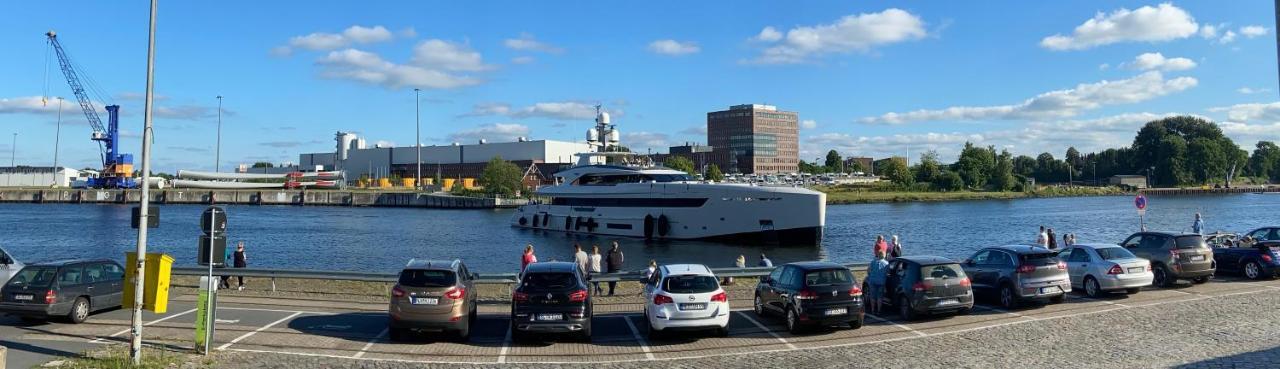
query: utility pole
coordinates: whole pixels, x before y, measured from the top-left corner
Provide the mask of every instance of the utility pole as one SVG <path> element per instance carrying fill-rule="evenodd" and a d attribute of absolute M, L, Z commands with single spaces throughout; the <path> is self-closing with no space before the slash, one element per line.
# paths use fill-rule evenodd
<path fill-rule="evenodd" d="M 420 101 L 419 96 L 420 88 L 414 88 L 415 96 L 415 124 L 416 128 L 415 139 L 415 144 L 416 156 L 417 156 L 415 168 L 416 172 L 415 183 L 415 188 L 422 189 L 422 181 L 421 168 L 422 164 L 420 134 Z"/>
<path fill-rule="evenodd" d="M 14 132 L 13 135 L 13 140 L 11 146 L 11 159 L 10 170 L 11 172 L 9 176 L 6 176 L 6 186 L 9 186 L 11 183 L 11 179 L 14 173 L 16 153 L 16 138 L 18 133 Z"/>
<path fill-rule="evenodd" d="M 59 148 L 60 138 L 61 115 L 63 99 L 62 97 L 57 97 L 58 101 L 57 125 L 55 136 L 55 144 L 54 163 L 52 168 L 55 187 L 59 182 L 57 179 Z"/>
<path fill-rule="evenodd" d="M 222 123 L 221 119 L 222 113 L 222 102 L 223 96 L 219 95 L 216 97 L 218 101 L 217 124 L 217 137 L 215 153 L 215 172 L 220 172 L 220 155 L 221 133 L 221 127 Z"/>
<path fill-rule="evenodd" d="M 136 261 L 133 274 L 134 278 L 133 285 L 134 296 L 132 316 L 130 351 L 131 360 L 134 366 L 141 366 L 142 330 L 142 311 L 144 303 L 144 277 L 147 243 L 147 234 L 148 228 L 146 221 L 149 217 L 150 152 L 152 133 L 153 88 L 154 84 L 153 76 L 154 66 L 156 21 L 158 0 L 151 0 L 150 5 L 148 48 L 146 68 L 146 82 L 144 112 L 144 124 L 141 155 L 142 169 L 141 195 L 139 213 L 140 225 L 137 232 Z"/>

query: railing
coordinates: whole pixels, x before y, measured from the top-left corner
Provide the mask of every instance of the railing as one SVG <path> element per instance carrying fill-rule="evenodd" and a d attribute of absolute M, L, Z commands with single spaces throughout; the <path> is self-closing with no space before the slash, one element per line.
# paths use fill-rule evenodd
<path fill-rule="evenodd" d="M 238 276 L 270 279 L 273 293 L 276 289 L 276 279 L 296 279 L 352 281 L 394 283 L 398 280 L 398 273 L 375 273 L 344 271 L 331 271 L 247 268 L 213 268 L 214 276 Z M 716 277 L 758 277 L 767 275 L 774 269 L 771 267 L 749 267 L 745 268 L 711 268 Z M 476 284 L 505 284 L 509 285 L 517 283 L 517 273 L 476 273 Z M 643 277 L 643 270 L 614 273 L 604 273 L 591 276 L 591 281 L 607 282 L 628 281 L 640 281 Z M 192 276 L 206 276 L 209 271 L 207 267 L 172 267 L 171 275 Z M 865 272 L 866 265 L 862 263 L 844 265 L 857 272 Z"/>

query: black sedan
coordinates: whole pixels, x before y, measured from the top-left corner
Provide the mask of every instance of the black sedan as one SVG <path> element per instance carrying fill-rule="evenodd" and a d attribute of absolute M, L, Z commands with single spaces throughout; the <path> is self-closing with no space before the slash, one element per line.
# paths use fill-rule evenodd
<path fill-rule="evenodd" d="M 529 264 L 521 276 L 521 281 L 512 293 L 511 326 L 512 339 L 517 341 L 525 339 L 530 333 L 576 333 L 584 341 L 589 341 L 591 336 L 592 300 L 586 283 L 576 264 L 568 262 L 543 262 Z"/>
<path fill-rule="evenodd" d="M 28 265 L 21 270 L 0 289 L 0 313 L 7 313 L 27 319 L 45 319 L 53 317 L 64 317 L 72 323 L 83 323 L 92 312 L 121 306 L 124 270 L 117 262 L 109 260 L 70 260 Z"/>

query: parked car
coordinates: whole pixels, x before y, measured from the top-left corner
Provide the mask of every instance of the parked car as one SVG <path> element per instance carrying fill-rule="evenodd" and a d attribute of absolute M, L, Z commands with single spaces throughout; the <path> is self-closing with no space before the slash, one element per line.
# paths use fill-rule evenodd
<path fill-rule="evenodd" d="M 1202 235 L 1190 233 L 1158 232 L 1137 232 L 1119 244 L 1139 257 L 1150 260 L 1154 276 L 1153 285 L 1164 287 L 1172 286 L 1179 280 L 1190 280 L 1195 284 L 1207 283 L 1217 268 L 1213 253 L 1206 244 Z"/>
<path fill-rule="evenodd" d="M 965 315 L 972 310 L 974 302 L 971 281 L 960 264 L 950 259 L 936 256 L 903 256 L 890 261 L 887 271 L 885 292 L 881 302 L 897 308 L 901 319 L 912 320 L 923 314 L 954 314 Z"/>
<path fill-rule="evenodd" d="M 1247 278 L 1255 280 L 1267 278 L 1275 278 L 1280 272 L 1280 241 L 1262 241 L 1247 245 L 1238 245 L 1234 247 L 1216 247 L 1212 249 L 1214 258 L 1218 263 L 1217 272 L 1228 272 L 1241 274 Z"/>
<path fill-rule="evenodd" d="M 52 317 L 65 317 L 72 323 L 82 323 L 94 312 L 121 306 L 122 298 L 124 269 L 114 260 L 69 260 L 34 264 L 25 266 L 0 289 L 0 312 L 16 315 L 31 320 L 46 319 Z"/>
<path fill-rule="evenodd" d="M 529 264 L 521 275 L 519 284 L 512 293 L 511 324 L 512 339 L 517 341 L 524 340 L 529 333 L 577 333 L 583 341 L 589 341 L 591 336 L 593 308 L 588 286 L 576 264 L 569 262 L 540 262 Z"/>
<path fill-rule="evenodd" d="M 476 303 L 478 291 L 474 286 L 474 277 L 462 261 L 422 260 L 413 259 L 408 262 L 400 273 L 397 283 L 393 286 L 388 309 L 389 318 L 388 325 L 389 338 L 394 341 L 403 339 L 411 332 L 446 332 L 454 334 L 460 341 L 468 340 L 476 318 Z"/>
<path fill-rule="evenodd" d="M 970 279 L 973 290 L 978 293 L 998 296 L 999 304 L 1005 308 L 1015 308 L 1025 301 L 1047 300 L 1052 303 L 1059 303 L 1065 301 L 1065 294 L 1072 291 L 1065 264 L 1060 261 L 1055 252 L 1038 246 L 1016 245 L 989 247 L 980 250 L 961 264 L 963 270 Z"/>
<path fill-rule="evenodd" d="M 859 283 L 847 267 L 832 262 L 800 262 L 778 266 L 767 276 L 762 277 L 756 287 L 754 299 L 754 311 L 757 315 L 776 314 L 785 318 L 785 323 L 789 331 L 797 333 L 805 327 L 846 325 L 854 329 L 862 327 L 864 320 L 864 311 L 862 301 L 862 290 Z"/>
<path fill-rule="evenodd" d="M 1256 241 L 1280 241 L 1280 226 L 1272 226 L 1268 227 L 1264 227 L 1245 233 L 1245 235 L 1250 237 Z"/>
<path fill-rule="evenodd" d="M 1108 244 L 1077 244 L 1060 251 L 1059 258 L 1066 264 L 1073 289 L 1081 289 L 1088 297 L 1098 297 L 1106 293 L 1124 291 L 1130 294 L 1138 294 L 1142 287 L 1150 286 L 1154 279 L 1150 261 L 1136 256 L 1124 248 Z"/>
<path fill-rule="evenodd" d="M 656 338 L 664 333 L 672 331 L 686 331 L 713 330 L 718 336 L 727 336 L 730 311 L 727 293 L 722 289 L 717 278 L 706 266 L 694 264 L 676 264 L 659 266 L 644 286 L 645 305 L 644 310 L 648 325 L 650 336 Z"/>
<path fill-rule="evenodd" d="M 23 268 L 24 264 L 17 260 L 9 253 L 0 246 L 0 286 L 4 286 L 7 281 L 15 275 Z"/>

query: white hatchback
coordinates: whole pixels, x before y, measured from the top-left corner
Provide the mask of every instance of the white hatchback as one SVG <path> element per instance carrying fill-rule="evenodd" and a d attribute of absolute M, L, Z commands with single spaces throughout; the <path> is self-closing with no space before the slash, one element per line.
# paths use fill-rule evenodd
<path fill-rule="evenodd" d="M 705 265 L 689 264 L 676 264 L 660 266 L 645 283 L 645 314 L 648 324 L 650 337 L 655 337 L 669 331 L 704 330 L 714 330 L 718 336 L 727 336 L 730 311 L 727 294 L 720 286 L 717 278 Z"/>

